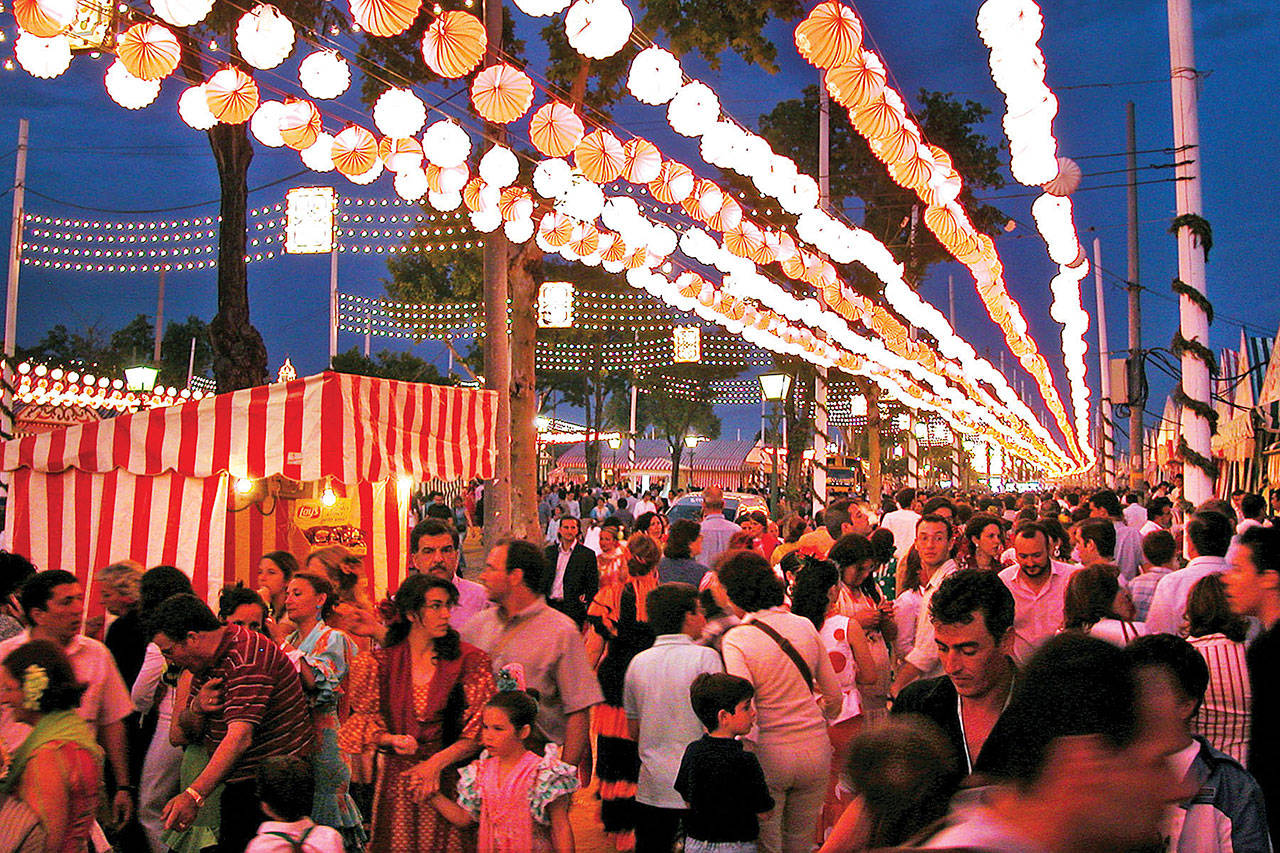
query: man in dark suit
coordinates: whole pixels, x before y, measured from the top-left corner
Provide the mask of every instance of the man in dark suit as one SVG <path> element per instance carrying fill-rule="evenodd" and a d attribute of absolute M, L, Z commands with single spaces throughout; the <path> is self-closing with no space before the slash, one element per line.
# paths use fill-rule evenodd
<path fill-rule="evenodd" d="M 547 548 L 545 557 L 554 571 L 549 573 L 540 592 L 545 596 L 548 604 L 569 616 L 581 627 L 585 619 L 587 608 L 598 590 L 599 580 L 596 554 L 579 542 L 580 523 L 578 518 L 566 516 L 560 520 L 557 543 Z"/>

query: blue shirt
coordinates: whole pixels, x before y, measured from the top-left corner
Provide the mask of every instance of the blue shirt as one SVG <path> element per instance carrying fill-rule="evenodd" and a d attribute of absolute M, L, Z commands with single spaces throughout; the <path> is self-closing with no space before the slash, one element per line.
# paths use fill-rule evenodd
<path fill-rule="evenodd" d="M 641 652 L 631 661 L 625 674 L 623 699 L 626 717 L 639 722 L 638 752 L 641 764 L 636 796 L 638 802 L 660 808 L 685 809 L 684 799 L 674 790 L 674 782 L 687 746 L 703 734 L 703 727 L 693 712 L 689 697 L 689 687 L 698 674 L 723 672 L 723 666 L 719 654 L 713 649 L 695 644 L 691 638 L 682 633 L 658 635 L 651 648 Z"/>
<path fill-rule="evenodd" d="M 701 523 L 701 531 L 703 542 L 700 556 L 705 565 L 714 567 L 716 558 L 727 549 L 729 541 L 733 535 L 741 530 L 739 524 L 726 520 L 722 513 L 706 514 Z"/>

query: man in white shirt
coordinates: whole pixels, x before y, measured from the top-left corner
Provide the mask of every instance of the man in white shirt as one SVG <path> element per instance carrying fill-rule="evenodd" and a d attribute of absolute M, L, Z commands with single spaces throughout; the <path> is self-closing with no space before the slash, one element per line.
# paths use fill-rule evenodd
<path fill-rule="evenodd" d="M 459 534 L 451 524 L 435 518 L 427 518 L 417 524 L 410 533 L 410 554 L 413 568 L 422 573 L 434 575 L 450 582 L 458 589 L 459 597 L 457 605 L 450 612 L 449 623 L 455 630 L 460 629 L 468 620 L 485 607 L 488 601 L 487 591 L 483 585 L 457 575 L 459 556 Z"/>
<path fill-rule="evenodd" d="M 1062 623 L 1063 603 L 1066 586 L 1071 576 L 1079 567 L 1051 559 L 1048 533 L 1039 523 L 1029 522 L 1019 528 L 1014 536 L 1013 547 L 1017 564 L 1000 571 L 999 577 L 1013 596 L 1015 604 L 1011 652 L 1015 661 L 1022 664 L 1041 645 L 1057 632 Z"/>
<path fill-rule="evenodd" d="M 652 647 L 639 653 L 628 666 L 624 682 L 623 704 L 631 737 L 637 742 L 640 765 L 636 794 L 636 853 L 671 850 L 687 807 L 673 786 L 685 749 L 704 733 L 690 703 L 690 685 L 699 674 L 723 672 L 720 656 L 714 649 L 696 644 L 706 623 L 694 585 L 664 582 L 645 596 L 649 627 L 657 634 Z"/>
<path fill-rule="evenodd" d="M 1186 525 L 1186 556 L 1190 559 L 1185 567 L 1161 578 L 1153 595 L 1146 622 L 1148 634 L 1169 633 L 1177 635 L 1182 631 L 1188 597 L 1194 584 L 1206 575 L 1225 573 L 1228 568 L 1226 556 L 1233 534 L 1232 524 L 1224 515 L 1212 511 L 1201 511 L 1192 515 Z"/>
<path fill-rule="evenodd" d="M 921 517 L 913 508 L 917 495 L 916 490 L 912 488 L 903 488 L 894 496 L 899 508 L 884 515 L 880 521 L 880 526 L 890 531 L 894 535 L 895 560 L 901 560 L 916 538 L 917 523 Z"/>
<path fill-rule="evenodd" d="M 637 501 L 634 510 L 634 514 L 636 518 L 648 512 L 656 512 L 659 510 L 653 500 L 652 492 L 643 493 Z"/>
<path fill-rule="evenodd" d="M 100 642 L 80 634 L 84 601 L 83 587 L 71 573 L 59 570 L 37 572 L 23 587 L 20 599 L 30 629 L 0 643 L 0 660 L 29 641 L 40 640 L 52 643 L 65 652 L 78 679 L 87 686 L 76 713 L 94 728 L 116 782 L 116 792 L 111 806 L 117 823 L 128 823 L 133 813 L 133 796 L 135 789 L 130 782 L 126 734 L 124 720 L 133 710 L 132 701 L 109 650 Z M 31 727 L 14 719 L 10 710 L 6 708 L 0 720 L 0 736 L 11 755 L 31 731 Z"/>
<path fill-rule="evenodd" d="M 916 526 L 914 543 L 921 562 L 921 579 L 928 578 L 923 587 L 916 623 L 915 644 L 900 667 L 890 692 L 895 697 L 903 687 L 920 677 L 932 677 L 942 674 L 936 644 L 933 624 L 929 617 L 929 607 L 933 594 L 944 579 L 956 570 L 955 561 L 949 557 L 952 533 L 950 521 L 940 516 L 928 515 L 921 518 Z"/>
<path fill-rule="evenodd" d="M 1150 533 L 1160 530 L 1170 530 L 1173 523 L 1173 508 L 1172 501 L 1164 497 L 1155 497 L 1147 504 L 1147 521 L 1139 528 L 1143 538 Z"/>
<path fill-rule="evenodd" d="M 1136 576 L 1141 556 L 1141 535 L 1138 529 L 1128 525 L 1122 513 L 1118 497 L 1111 490 L 1101 490 L 1090 498 L 1091 517 L 1110 519 L 1116 530 L 1116 541 L 1114 553 L 1114 559 L 1125 582 Z"/>

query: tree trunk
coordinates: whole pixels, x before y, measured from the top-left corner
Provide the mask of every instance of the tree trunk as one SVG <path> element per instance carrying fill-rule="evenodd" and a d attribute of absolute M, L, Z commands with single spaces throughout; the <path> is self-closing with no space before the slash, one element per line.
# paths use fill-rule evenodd
<path fill-rule="evenodd" d="M 535 367 L 537 323 L 536 304 L 541 253 L 532 239 L 514 252 L 508 273 L 511 296 L 512 333 L 511 342 L 511 433 L 512 535 L 536 541 L 539 526 L 537 515 L 537 444 L 535 420 L 538 412 Z M 507 240 L 500 230 L 489 238 Z"/>
<path fill-rule="evenodd" d="M 878 513 L 882 497 L 881 448 L 881 414 L 879 404 L 881 390 L 878 385 L 868 382 L 867 399 L 868 465 L 868 497 L 874 511 Z"/>
<path fill-rule="evenodd" d="M 244 124 L 235 125 L 217 124 L 207 132 L 219 175 L 221 197 L 218 258 L 218 311 L 210 325 L 210 335 L 213 352 L 213 366 L 218 392 L 222 393 L 265 384 L 267 377 L 267 354 L 261 334 L 251 325 L 245 256 L 247 225 L 247 175 L 253 152 Z"/>
<path fill-rule="evenodd" d="M 811 445 L 813 423 L 810 415 L 813 396 L 813 385 L 816 373 L 812 366 L 802 362 L 797 362 L 794 375 L 795 379 L 794 391 L 787 400 L 784 409 L 787 425 L 785 453 L 786 465 L 786 478 L 783 488 L 789 504 L 798 506 L 807 490 L 802 482 L 804 453 Z"/>
<path fill-rule="evenodd" d="M 669 441 L 669 446 L 671 449 L 671 477 L 668 487 L 668 494 L 673 494 L 675 490 L 679 488 L 679 475 L 683 449 L 683 440 L 673 442 Z"/>

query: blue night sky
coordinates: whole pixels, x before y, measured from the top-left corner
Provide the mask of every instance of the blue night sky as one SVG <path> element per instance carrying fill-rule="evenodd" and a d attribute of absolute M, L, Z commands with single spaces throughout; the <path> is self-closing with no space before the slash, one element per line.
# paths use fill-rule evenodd
<path fill-rule="evenodd" d="M 178 82 L 166 83 L 157 102 L 144 111 L 127 111 L 109 101 L 101 81 L 109 60 L 82 57 L 58 80 L 35 80 L 20 70 L 0 72 L 0 179 L 7 186 L 12 174 L 19 116 L 31 120 L 27 210 L 41 215 L 110 220 L 194 217 L 216 214 L 217 179 L 204 137 L 177 118 Z M 1199 0 L 1195 21 L 1197 66 L 1204 75 L 1200 105 L 1204 210 L 1215 232 L 1207 283 L 1219 318 L 1211 330 L 1213 347 L 1236 346 L 1243 323 L 1252 335 L 1273 335 L 1280 320 L 1280 288 L 1266 284 L 1280 267 L 1280 243 L 1266 236 L 1280 215 L 1272 153 L 1280 148 L 1280 132 L 1269 114 L 1280 94 L 1280 7 L 1270 0 Z M 1055 128 L 1061 154 L 1077 158 L 1085 173 L 1084 186 L 1073 198 L 1081 239 L 1088 249 L 1095 235 L 1102 243 L 1111 349 L 1126 348 L 1125 265 L 1124 114 L 1126 101 L 1136 102 L 1138 150 L 1172 148 L 1166 7 L 1161 0 L 1063 0 L 1045 4 L 1046 27 L 1040 43 L 1060 106 Z M 992 108 L 987 134 L 999 139 L 1002 98 L 987 75 L 986 52 L 973 25 L 979 2 L 866 0 L 857 6 L 872 41 L 904 94 L 924 88 L 953 92 Z M 322 370 L 327 360 L 327 258 L 293 258 L 249 266 L 252 319 L 266 340 L 272 371 L 289 355 L 302 374 Z M 54 324 L 111 329 L 155 308 L 156 276 L 56 272 L 27 266 L 22 269 L 18 343 L 29 346 Z M 1176 271 L 1175 241 L 1166 231 L 1176 206 L 1170 168 L 1141 168 L 1139 215 L 1144 314 L 1143 345 L 1167 347 L 1177 324 L 1177 307 L 1168 286 Z M 1051 264 L 1031 223 L 1033 192 L 1010 181 L 992 197 L 1020 226 L 997 239 L 1010 291 L 1023 306 L 1033 333 L 1067 391 L 1061 373 L 1060 328 L 1048 315 Z M 795 52 L 788 27 L 775 23 L 768 30 L 779 46 L 780 74 L 769 76 L 728 56 L 716 72 L 694 57 L 683 57 L 686 70 L 717 88 L 725 111 L 749 127 L 778 100 L 794 97 L 817 75 Z M 959 332 L 996 358 L 1003 343 L 978 301 L 971 279 L 960 264 L 935 265 L 921 293 L 946 312 L 947 275 L 954 275 Z M 207 271 L 169 274 L 165 318 L 212 317 L 215 311 L 215 276 Z M 698 166 L 697 152 L 667 127 L 664 114 L 625 97 L 616 117 L 623 131 L 649 136 L 666 152 Z M 377 257 L 342 258 L 340 289 L 367 296 L 381 296 L 385 268 Z M 250 187 L 262 186 L 299 170 L 296 152 L 258 147 L 250 173 Z M 726 436 L 755 431 L 759 409 L 722 406 Z M 366 188 L 336 180 L 340 193 L 361 198 L 394 198 L 389 175 Z M 289 187 L 329 181 L 303 176 L 252 194 L 251 207 L 277 203 Z M 534 70 L 540 61 L 535 22 L 515 12 Z M 9 14 L 0 14 L 0 55 L 11 56 L 14 26 Z M 1150 409 L 1159 411 L 1172 382 L 1154 373 Z M 1097 399 L 1097 337 L 1091 326 L 1087 360 Z M 1170 153 L 1140 153 L 1139 167 L 1170 164 Z M 333 112 L 354 120 L 361 112 L 349 93 Z M 414 350 L 443 364 L 443 347 L 423 344 Z M 1093 277 L 1084 282 L 1083 306 L 1094 315 Z M 124 212 L 200 205 L 171 215 Z M 300 52 L 277 71 L 292 82 Z M 3 232 L 8 246 L 9 197 L 5 195 Z M 340 350 L 361 342 L 355 335 L 342 334 Z M 418 94 L 430 102 L 445 91 L 428 89 Z M 375 339 L 374 348 L 403 346 Z M 110 212 L 77 211 L 71 204 Z"/>

